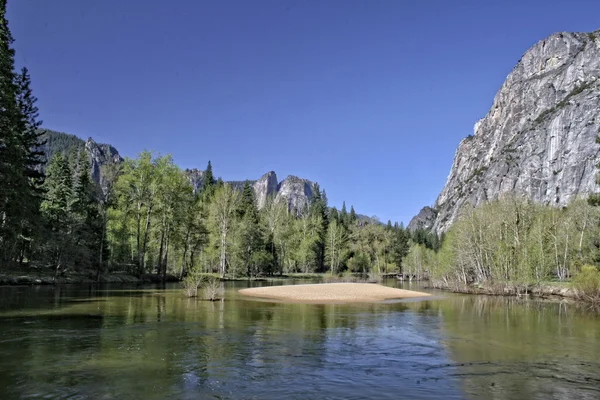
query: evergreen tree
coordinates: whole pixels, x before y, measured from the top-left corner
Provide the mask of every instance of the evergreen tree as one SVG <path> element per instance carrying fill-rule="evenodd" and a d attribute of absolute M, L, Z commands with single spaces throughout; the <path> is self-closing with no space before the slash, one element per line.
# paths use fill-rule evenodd
<path fill-rule="evenodd" d="M 14 214 L 19 219 L 18 236 L 19 262 L 22 262 L 35 239 L 41 234 L 42 226 L 41 221 L 40 206 L 42 199 L 43 174 L 41 172 L 41 165 L 43 161 L 43 152 L 40 151 L 40 146 L 44 143 L 41 139 L 42 131 L 38 129 L 42 122 L 38 120 L 38 110 L 35 104 L 37 100 L 33 95 L 31 89 L 31 82 L 27 69 L 23 68 L 21 74 L 15 76 L 16 98 L 17 104 L 20 114 L 20 120 L 18 126 L 21 161 L 19 165 L 23 167 L 21 179 L 23 183 L 19 190 L 22 194 L 19 213 Z M 31 259 L 31 254 L 26 255 Z"/>
<path fill-rule="evenodd" d="M 329 212 L 328 219 L 331 224 L 334 221 L 336 221 L 339 225 L 340 221 L 340 217 L 338 211 L 335 207 L 334 207 L 329 210 Z"/>
<path fill-rule="evenodd" d="M 407 255 L 410 248 L 409 240 L 410 238 L 410 233 L 400 227 L 394 231 L 394 235 L 392 239 L 391 257 L 395 264 L 400 274 L 402 274 L 402 264 L 403 260 Z"/>
<path fill-rule="evenodd" d="M 89 172 L 91 167 L 89 159 L 84 149 L 81 149 L 79 153 L 76 169 L 73 198 L 71 207 L 74 213 L 81 215 L 86 220 L 94 201 L 94 184 L 91 179 Z"/>
<path fill-rule="evenodd" d="M 310 217 L 315 221 L 320 221 L 319 226 L 316 227 L 314 246 L 316 255 L 317 268 L 321 271 L 324 269 L 325 253 L 325 238 L 328 226 L 327 211 L 326 204 L 321 191 L 319 185 L 315 182 L 310 202 Z"/>
<path fill-rule="evenodd" d="M 202 190 L 211 194 L 212 194 L 213 190 L 213 186 L 215 185 L 216 181 L 214 177 L 213 172 L 211 161 L 209 160 L 205 171 L 204 171 L 202 183 Z"/>
<path fill-rule="evenodd" d="M 61 153 L 56 153 L 51 160 L 47 170 L 47 176 L 44 185 L 46 195 L 41 205 L 41 209 L 49 224 L 49 237 L 47 238 L 48 252 L 49 257 L 55 265 L 57 274 L 64 264 L 70 257 L 72 249 L 72 229 L 71 208 L 73 196 L 73 184 L 72 173 L 69 167 L 68 161 Z"/>
<path fill-rule="evenodd" d="M 357 221 L 357 216 L 356 214 L 353 206 L 351 206 L 351 208 L 349 216 L 349 222 L 353 224 L 354 223 Z"/>
<path fill-rule="evenodd" d="M 347 227 L 349 225 L 348 222 L 348 215 L 345 202 L 344 200 L 340 213 L 340 222 Z"/>
<path fill-rule="evenodd" d="M 253 188 L 250 186 L 249 181 L 245 181 L 242 191 L 241 196 L 239 207 L 239 216 L 243 218 L 245 215 L 250 214 L 253 219 L 257 219 L 258 217 L 255 198 L 255 194 Z"/>
<path fill-rule="evenodd" d="M 6 17 L 6 0 L 0 0 L 0 259 L 7 261 L 13 257 L 13 249 L 20 233 L 24 211 L 22 207 L 29 200 L 28 191 L 28 183 L 25 175 L 28 151 L 23 150 L 22 141 L 22 117 L 16 101 L 17 89 L 15 84 L 14 63 L 14 51 L 11 46 L 13 39 L 9 29 Z"/>
<path fill-rule="evenodd" d="M 86 267 L 90 267 L 98 262 L 98 252 L 101 246 L 102 234 L 102 223 L 99 212 L 98 205 L 96 198 L 95 185 L 90 176 L 90 161 L 85 149 L 82 148 L 79 152 L 76 165 L 76 170 L 72 195 L 70 202 L 70 216 L 73 226 L 73 239 L 76 245 L 76 249 L 74 249 L 74 264 L 81 268 Z"/>
<path fill-rule="evenodd" d="M 20 111 L 22 124 L 21 145 L 27 156 L 26 161 L 25 169 L 26 176 L 32 180 L 32 188 L 35 192 L 35 196 L 39 194 L 39 188 L 43 181 L 43 175 L 40 171 L 41 167 L 45 160 L 43 151 L 41 151 L 41 147 L 45 142 L 42 137 L 44 133 L 40 128 L 42 121 L 38 120 L 39 115 L 37 106 L 36 105 L 37 99 L 32 93 L 30 76 L 27 69 L 23 68 L 20 74 L 16 76 L 17 98 L 17 103 Z"/>

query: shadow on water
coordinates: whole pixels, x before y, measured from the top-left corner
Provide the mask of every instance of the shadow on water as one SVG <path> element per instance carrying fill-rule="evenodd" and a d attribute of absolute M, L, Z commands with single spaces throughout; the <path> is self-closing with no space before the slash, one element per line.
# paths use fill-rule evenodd
<path fill-rule="evenodd" d="M 598 398 L 600 320 L 567 304 L 440 293 L 428 300 L 361 304 L 294 304 L 247 300 L 237 293 L 237 289 L 271 282 L 226 282 L 225 301 L 213 302 L 184 298 L 175 284 L 162 291 L 155 287 L 133 288 L 63 288 L 59 293 L 49 290 L 21 290 L 0 298 L 0 398 L 37 397 L 55 398 L 78 397 L 131 399 L 195 398 L 320 398 L 495 399 Z"/>

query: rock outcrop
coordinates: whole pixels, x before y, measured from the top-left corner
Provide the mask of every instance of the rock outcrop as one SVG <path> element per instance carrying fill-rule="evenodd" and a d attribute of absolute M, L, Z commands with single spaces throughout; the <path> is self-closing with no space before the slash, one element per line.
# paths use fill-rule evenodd
<path fill-rule="evenodd" d="M 203 184 L 204 171 L 200 170 L 193 168 L 195 169 L 186 169 L 184 172 L 185 174 L 188 178 L 191 185 L 195 194 L 201 188 Z"/>
<path fill-rule="evenodd" d="M 91 138 L 85 141 L 73 135 L 55 131 L 44 129 L 42 137 L 45 143 L 39 148 L 44 154 L 47 164 L 55 153 L 61 153 L 68 157 L 73 153 L 77 154 L 81 149 L 85 149 L 90 161 L 90 175 L 94 182 L 104 191 L 107 183 L 107 178 L 103 166 L 110 164 L 117 164 L 123 161 L 117 150 L 112 145 L 97 143 Z M 42 165 L 40 169 L 44 170 L 46 165 Z"/>
<path fill-rule="evenodd" d="M 85 150 L 90 159 L 90 164 L 91 168 L 90 173 L 93 180 L 104 190 L 108 184 L 107 179 L 102 168 L 103 165 L 110 164 L 117 164 L 122 162 L 123 160 L 115 148 L 109 145 L 96 143 L 92 138 L 89 138 L 85 144 Z"/>
<path fill-rule="evenodd" d="M 275 201 L 286 201 L 288 205 L 288 209 L 296 213 L 301 213 L 308 205 L 312 194 L 314 183 L 308 180 L 291 175 L 286 178 L 278 185 L 278 189 Z"/>
<path fill-rule="evenodd" d="M 253 184 L 253 188 L 255 192 L 256 199 L 258 210 L 264 207 L 269 196 L 273 195 L 273 194 L 278 192 L 278 182 L 276 173 L 274 171 L 270 171 L 265 174 Z"/>
<path fill-rule="evenodd" d="M 431 230 L 435 222 L 437 215 L 434 209 L 428 206 L 424 206 L 420 211 L 415 217 L 413 217 L 407 227 L 408 230 L 412 232 L 420 229 L 427 230 Z"/>
<path fill-rule="evenodd" d="M 438 213 L 432 228 L 437 232 L 446 231 L 465 204 L 477 205 L 487 200 L 495 199 L 505 193 L 513 193 L 543 204 L 563 206 L 576 197 L 597 191 L 595 180 L 600 146 L 595 142 L 600 130 L 600 31 L 592 33 L 556 33 L 537 43 L 526 52 L 500 88 L 487 115 L 475 124 L 473 135 L 464 138 L 459 144 L 446 183 L 433 207 Z"/>

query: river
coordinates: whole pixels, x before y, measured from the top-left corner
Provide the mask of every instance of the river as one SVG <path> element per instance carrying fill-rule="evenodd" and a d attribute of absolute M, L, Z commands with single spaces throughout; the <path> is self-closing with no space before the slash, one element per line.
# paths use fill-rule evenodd
<path fill-rule="evenodd" d="M 109 287 L 77 286 L 0 287 L 0 399 L 36 398 L 109 399 L 505 399 L 600 399 L 600 316 L 573 304 L 519 298 L 461 295 L 438 292 L 431 300 L 360 304 L 288 304 L 247 299 L 236 293 L 239 288 L 270 283 L 226 282 L 223 301 L 211 302 L 183 297 L 178 286 Z"/>

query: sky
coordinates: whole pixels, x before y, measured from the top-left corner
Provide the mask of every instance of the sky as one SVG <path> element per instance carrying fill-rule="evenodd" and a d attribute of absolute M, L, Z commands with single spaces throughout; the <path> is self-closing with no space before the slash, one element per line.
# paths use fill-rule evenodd
<path fill-rule="evenodd" d="M 446 181 L 459 140 L 472 133 L 474 123 L 487 112 L 499 87 L 525 51 L 536 42 L 557 31 L 592 31 L 600 28 L 600 1 L 556 0 L 517 1 L 347 0 L 171 0 L 102 0 L 8 0 L 8 23 L 15 39 L 16 65 L 29 68 L 44 127 L 111 144 L 124 156 L 133 157 L 144 149 L 172 155 L 179 167 L 204 169 L 210 159 L 216 175 L 226 180 L 256 179 L 273 169 L 280 180 L 291 174 L 315 181 L 326 190 L 330 206 L 353 205 L 357 212 L 406 224 L 423 206 L 432 205 Z"/>

